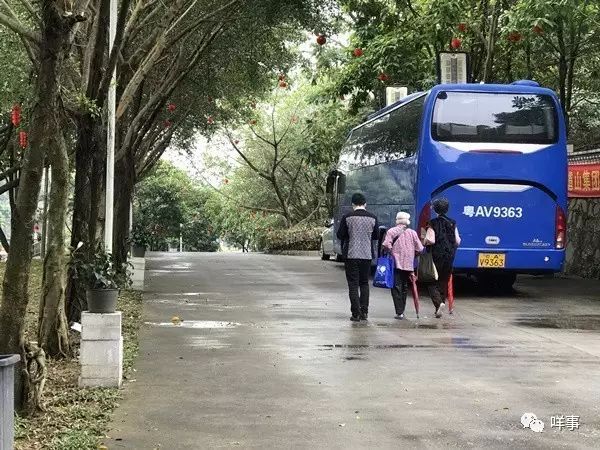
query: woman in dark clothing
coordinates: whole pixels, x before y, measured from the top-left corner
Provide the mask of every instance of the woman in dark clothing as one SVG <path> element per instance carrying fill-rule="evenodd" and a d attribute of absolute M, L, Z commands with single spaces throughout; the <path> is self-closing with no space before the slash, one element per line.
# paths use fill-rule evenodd
<path fill-rule="evenodd" d="M 432 206 L 434 211 L 438 216 L 429 222 L 424 241 L 424 244 L 432 254 L 433 260 L 438 273 L 438 281 L 428 284 L 428 291 L 435 308 L 435 317 L 440 319 L 446 300 L 449 280 L 452 273 L 455 254 L 457 248 L 460 244 L 460 236 L 455 221 L 446 216 L 449 210 L 449 204 L 448 200 L 444 198 L 433 200 Z"/>

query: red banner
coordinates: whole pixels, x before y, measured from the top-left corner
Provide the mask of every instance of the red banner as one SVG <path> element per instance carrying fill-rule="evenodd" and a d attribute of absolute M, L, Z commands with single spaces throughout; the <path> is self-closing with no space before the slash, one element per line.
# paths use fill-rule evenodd
<path fill-rule="evenodd" d="M 568 196 L 572 198 L 583 197 L 600 197 L 600 164 L 570 164 L 568 171 Z"/>

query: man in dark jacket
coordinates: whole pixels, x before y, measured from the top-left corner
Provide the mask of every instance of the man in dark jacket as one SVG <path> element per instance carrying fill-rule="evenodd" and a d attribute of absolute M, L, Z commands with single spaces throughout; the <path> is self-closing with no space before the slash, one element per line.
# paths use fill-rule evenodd
<path fill-rule="evenodd" d="M 367 320 L 369 301 L 369 278 L 371 263 L 374 257 L 372 241 L 378 239 L 378 224 L 376 216 L 366 211 L 366 200 L 364 194 L 356 193 L 352 196 L 353 212 L 345 215 L 341 220 L 337 235 L 342 244 L 342 252 L 345 259 L 345 269 L 349 292 L 352 315 L 350 320 L 354 321 Z"/>

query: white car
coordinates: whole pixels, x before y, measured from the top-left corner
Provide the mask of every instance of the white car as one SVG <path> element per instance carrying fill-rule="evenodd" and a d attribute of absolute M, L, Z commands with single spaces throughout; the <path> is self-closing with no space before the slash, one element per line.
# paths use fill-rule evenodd
<path fill-rule="evenodd" d="M 343 256 L 335 254 L 333 240 L 334 227 L 334 223 L 331 219 L 326 226 L 325 230 L 321 233 L 320 251 L 320 255 L 322 260 L 329 260 L 333 256 L 335 256 L 336 261 L 341 261 Z"/>

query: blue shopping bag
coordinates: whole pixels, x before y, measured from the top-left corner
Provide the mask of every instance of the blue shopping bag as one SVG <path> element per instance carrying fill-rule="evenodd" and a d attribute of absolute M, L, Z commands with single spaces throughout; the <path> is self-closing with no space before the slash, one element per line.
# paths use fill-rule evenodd
<path fill-rule="evenodd" d="M 373 287 L 385 288 L 390 289 L 394 287 L 394 260 L 390 255 L 386 256 L 379 257 L 377 261 L 377 265 L 373 281 Z"/>

